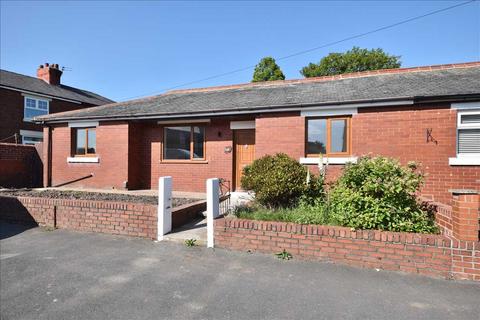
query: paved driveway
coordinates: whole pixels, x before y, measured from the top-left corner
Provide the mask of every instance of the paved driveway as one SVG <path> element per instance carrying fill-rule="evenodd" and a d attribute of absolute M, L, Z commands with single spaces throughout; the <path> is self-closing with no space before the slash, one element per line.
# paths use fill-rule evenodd
<path fill-rule="evenodd" d="M 480 284 L 431 279 L 418 276 L 359 269 L 317 262 L 281 261 L 269 255 L 241 253 L 195 247 L 191 249 L 176 243 L 156 243 L 143 240 L 97 234 L 71 232 L 63 230 L 47 231 L 38 228 L 23 230 L 17 226 L 2 224 L 1 229 L 2 238 L 0 242 L 1 318 L 6 319 L 473 319 L 478 320 L 480 312 Z"/>

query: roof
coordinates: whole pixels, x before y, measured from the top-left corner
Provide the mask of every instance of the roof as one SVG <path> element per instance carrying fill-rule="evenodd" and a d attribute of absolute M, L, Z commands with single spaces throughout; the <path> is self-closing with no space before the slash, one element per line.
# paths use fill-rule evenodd
<path fill-rule="evenodd" d="M 58 98 L 66 99 L 89 104 L 96 105 L 102 105 L 115 102 L 114 101 L 97 94 L 84 90 L 64 85 L 52 85 L 40 79 L 33 77 L 5 70 L 0 70 L 0 86 L 46 95 Z"/>
<path fill-rule="evenodd" d="M 252 113 L 289 107 L 301 107 L 354 103 L 389 101 L 441 97 L 480 96 L 480 62 L 401 69 L 393 69 L 347 74 L 338 76 L 244 84 L 229 86 L 170 91 L 161 95 L 111 104 L 74 111 L 60 113 L 40 117 L 36 120 L 47 121 L 62 121 L 88 119 L 123 119 L 198 116 L 243 112 Z"/>

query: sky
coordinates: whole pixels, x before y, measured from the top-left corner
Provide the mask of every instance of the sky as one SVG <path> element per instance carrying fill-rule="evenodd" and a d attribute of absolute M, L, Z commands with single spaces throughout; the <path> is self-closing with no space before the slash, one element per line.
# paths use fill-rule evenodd
<path fill-rule="evenodd" d="M 443 8 L 464 2 L 460 1 L 214 1 L 207 2 L 191 1 L 114 1 L 96 2 L 28 1 L 0 1 L 0 68 L 35 77 L 37 66 L 45 62 L 58 64 L 67 68 L 62 77 L 62 83 L 95 92 L 117 101 L 158 94 L 172 87 L 188 88 L 251 82 L 253 68 L 221 77 L 195 83 L 191 82 L 254 65 L 264 56 L 279 58 Z M 402 67 L 474 61 L 480 60 L 480 1 L 472 3 L 372 34 L 286 59 L 277 60 L 287 79 L 302 78 L 299 69 L 311 62 L 317 62 L 330 52 L 343 52 L 357 46 L 364 48 L 381 48 L 390 54 L 401 56 Z"/>

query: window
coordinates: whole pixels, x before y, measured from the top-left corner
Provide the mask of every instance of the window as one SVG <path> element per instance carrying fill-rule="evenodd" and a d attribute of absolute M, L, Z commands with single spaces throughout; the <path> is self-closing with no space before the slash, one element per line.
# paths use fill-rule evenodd
<path fill-rule="evenodd" d="M 480 111 L 471 111 L 467 112 L 458 112 L 457 133 L 457 155 L 468 156 L 480 156 Z"/>
<path fill-rule="evenodd" d="M 41 131 L 21 130 L 20 129 L 20 134 L 22 138 L 22 144 L 34 145 L 35 144 L 43 141 L 43 134 Z"/>
<path fill-rule="evenodd" d="M 163 157 L 164 160 L 205 160 L 205 128 L 196 126 L 176 126 L 174 127 L 165 127 L 164 130 Z"/>
<path fill-rule="evenodd" d="M 331 118 L 315 118 L 307 119 L 307 133 L 306 150 L 307 156 L 318 156 L 320 153 L 328 156 L 344 156 L 350 154 L 350 118 L 344 117 L 333 117 Z"/>
<path fill-rule="evenodd" d="M 49 104 L 48 100 L 43 100 L 30 97 L 25 97 L 24 108 L 24 121 L 31 121 L 34 117 L 43 115 L 47 115 L 49 112 Z"/>
<path fill-rule="evenodd" d="M 73 154 L 76 156 L 95 156 L 96 152 L 96 128 L 75 128 L 72 133 L 73 141 Z"/>

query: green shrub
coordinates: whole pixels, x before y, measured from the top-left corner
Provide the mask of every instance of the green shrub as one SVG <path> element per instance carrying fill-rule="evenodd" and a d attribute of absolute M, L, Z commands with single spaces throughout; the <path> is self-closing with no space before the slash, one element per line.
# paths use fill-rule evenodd
<path fill-rule="evenodd" d="M 280 153 L 273 156 L 268 155 L 256 160 L 250 165 L 244 168 L 243 175 L 241 181 L 242 187 L 247 190 L 251 190 L 255 192 L 255 198 L 258 203 L 271 208 L 288 207 L 296 204 L 301 197 L 308 199 L 317 197 L 323 192 L 323 182 L 315 177 L 311 177 L 310 183 L 307 183 L 307 169 L 297 161 L 289 157 L 285 154 Z"/>
<path fill-rule="evenodd" d="M 360 229 L 378 229 L 396 231 L 431 233 L 438 232 L 435 224 L 433 214 L 424 208 L 417 200 L 415 194 L 423 183 L 423 175 L 416 172 L 417 166 L 411 162 L 407 167 L 401 166 L 398 161 L 383 157 L 364 157 L 359 159 L 358 164 L 350 164 L 346 166 L 343 174 L 334 185 L 329 195 L 329 218 L 332 223 Z"/>

